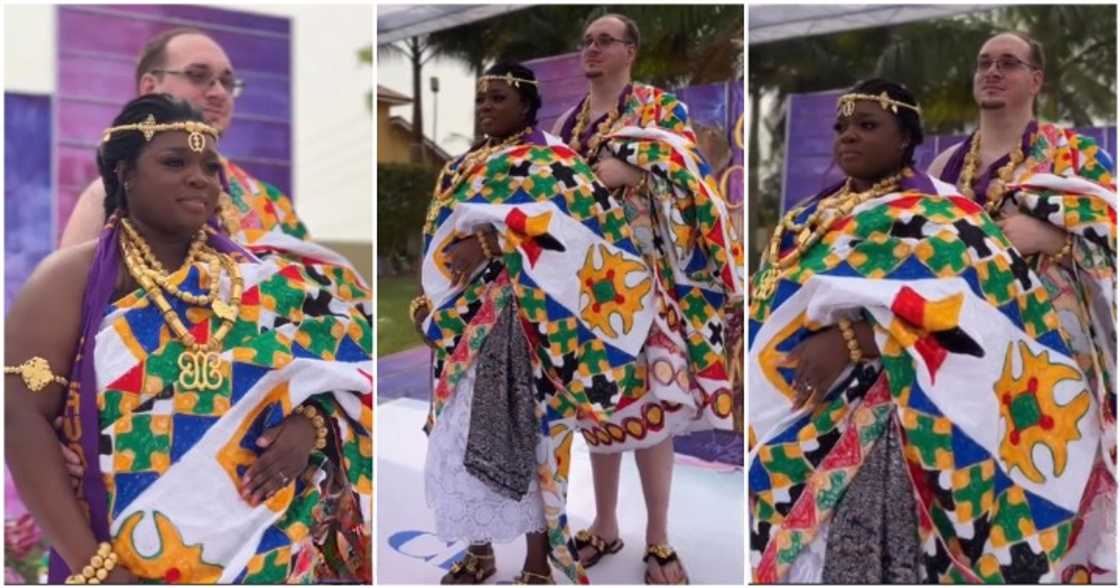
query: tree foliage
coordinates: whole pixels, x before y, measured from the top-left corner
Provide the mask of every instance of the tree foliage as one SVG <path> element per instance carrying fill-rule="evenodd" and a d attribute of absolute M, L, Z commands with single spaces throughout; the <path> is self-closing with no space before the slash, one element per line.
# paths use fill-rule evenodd
<path fill-rule="evenodd" d="M 755 267 L 762 242 L 755 237 L 759 227 L 772 227 L 777 217 L 786 122 L 786 98 L 791 94 L 843 89 L 865 78 L 880 77 L 900 82 L 910 88 L 921 104 L 925 131 L 931 134 L 963 133 L 973 127 L 978 113 L 971 87 L 977 51 L 985 40 L 996 33 L 1009 30 L 1026 32 L 1042 43 L 1046 54 L 1046 81 L 1038 103 L 1038 114 L 1041 119 L 1077 126 L 1115 124 L 1116 7 L 1105 5 L 1037 5 L 993 8 L 959 16 L 779 41 L 751 46 L 748 85 L 752 122 L 748 148 L 750 155 L 748 171 L 750 200 L 748 225 L 752 239 L 750 267 Z M 761 144 L 764 133 L 770 138 L 765 147 Z"/>

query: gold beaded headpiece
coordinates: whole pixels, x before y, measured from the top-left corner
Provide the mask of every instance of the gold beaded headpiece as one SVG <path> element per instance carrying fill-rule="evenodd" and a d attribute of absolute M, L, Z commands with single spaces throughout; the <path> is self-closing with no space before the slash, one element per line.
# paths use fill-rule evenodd
<path fill-rule="evenodd" d="M 146 141 L 151 141 L 152 137 L 158 132 L 174 130 L 179 130 L 189 133 L 188 140 L 188 145 L 192 151 L 202 152 L 206 145 L 205 133 L 211 135 L 216 141 L 219 136 L 217 129 L 204 123 L 196 121 L 186 121 L 157 124 L 154 116 L 150 114 L 140 123 L 135 123 L 108 128 L 104 131 L 103 142 L 108 142 L 113 133 L 127 131 L 140 131 L 144 136 Z"/>
<path fill-rule="evenodd" d="M 502 76 L 496 75 L 485 75 L 479 78 L 478 87 L 481 92 L 487 92 L 490 81 L 499 81 L 504 82 L 510 86 L 518 89 L 522 83 L 538 86 L 538 81 L 524 78 L 515 77 L 512 73 L 508 72 Z"/>
<path fill-rule="evenodd" d="M 843 117 L 850 117 L 854 113 L 855 107 L 855 102 L 859 100 L 866 100 L 878 102 L 882 109 L 897 114 L 899 107 L 907 108 L 913 110 L 920 115 L 921 111 L 919 106 L 913 105 L 890 98 L 885 90 L 878 95 L 855 93 L 844 94 L 840 97 L 837 104 L 837 110 Z"/>

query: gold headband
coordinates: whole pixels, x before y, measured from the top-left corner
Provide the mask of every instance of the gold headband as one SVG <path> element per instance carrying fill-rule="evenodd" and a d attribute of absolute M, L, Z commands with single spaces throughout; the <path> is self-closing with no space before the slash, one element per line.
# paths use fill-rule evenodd
<path fill-rule="evenodd" d="M 512 73 L 508 72 L 503 76 L 491 75 L 485 75 L 479 78 L 478 86 L 480 91 L 487 92 L 490 81 L 500 81 L 505 83 L 512 87 L 517 88 L 523 83 L 538 86 L 538 81 L 524 78 L 515 77 Z"/>
<path fill-rule="evenodd" d="M 845 94 L 840 97 L 837 104 L 837 109 L 840 114 L 845 117 L 850 117 L 854 113 L 855 107 L 855 102 L 859 100 L 866 100 L 878 102 L 882 109 L 890 111 L 897 115 L 899 107 L 907 108 L 916 111 L 920 116 L 921 112 L 920 107 L 896 100 L 889 97 L 886 90 L 877 95 L 854 93 Z"/>
<path fill-rule="evenodd" d="M 207 144 L 203 133 L 210 134 L 216 141 L 220 135 L 214 127 L 197 121 L 186 121 L 171 123 L 156 124 L 154 115 L 150 114 L 140 123 L 129 124 L 109 128 L 104 131 L 103 142 L 108 142 L 113 133 L 124 131 L 140 131 L 144 136 L 146 141 L 150 141 L 156 132 L 179 130 L 189 133 L 188 142 L 190 149 L 196 152 L 202 152 Z"/>

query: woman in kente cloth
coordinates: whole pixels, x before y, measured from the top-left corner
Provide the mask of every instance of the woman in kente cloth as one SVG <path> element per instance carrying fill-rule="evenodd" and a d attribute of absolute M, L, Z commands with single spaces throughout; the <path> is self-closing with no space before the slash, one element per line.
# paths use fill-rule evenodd
<path fill-rule="evenodd" d="M 551 582 L 546 556 L 575 583 L 587 582 L 571 540 L 564 506 L 573 434 L 587 422 L 606 426 L 629 400 L 641 401 L 647 388 L 639 357 L 656 314 L 651 269 L 642 259 L 621 206 L 596 180 L 589 167 L 570 147 L 534 127 L 539 100 L 534 74 L 523 66 L 499 64 L 480 79 L 475 115 L 487 138 L 444 168 L 435 191 L 424 233 L 422 292 L 412 303 L 412 316 L 435 353 L 432 408 L 427 428 L 430 434 L 426 479 L 428 505 L 435 511 L 438 535 L 447 540 L 465 540 L 473 545 L 443 581 L 449 583 L 480 583 L 495 572 L 490 541 L 507 541 L 529 532 L 529 550 L 519 582 Z"/>
<path fill-rule="evenodd" d="M 52 582 L 295 583 L 371 581 L 370 542 L 372 459 L 372 331 L 366 307 L 324 296 L 324 287 L 303 266 L 275 257 L 262 262 L 216 230 L 220 166 L 216 133 L 190 105 L 166 95 L 145 95 L 127 104 L 104 134 L 97 162 L 105 186 L 108 223 L 97 241 L 57 251 L 38 265 L 6 316 L 6 456 L 17 487 L 55 549 L 51 567 Z M 77 493 L 73 490 L 50 422 L 62 415 L 64 442 L 81 457 L 83 469 Z"/>
<path fill-rule="evenodd" d="M 749 499 L 753 581 L 763 583 L 1053 582 L 1064 556 L 1077 544 L 1076 516 L 1101 436 L 1100 408 L 1073 356 L 1044 286 L 983 209 L 946 184 L 911 169 L 913 151 L 922 139 L 919 109 L 911 93 L 894 83 L 870 79 L 839 98 L 833 154 L 848 178 L 804 202 L 782 217 L 752 283 L 748 318 L 750 395 Z"/>

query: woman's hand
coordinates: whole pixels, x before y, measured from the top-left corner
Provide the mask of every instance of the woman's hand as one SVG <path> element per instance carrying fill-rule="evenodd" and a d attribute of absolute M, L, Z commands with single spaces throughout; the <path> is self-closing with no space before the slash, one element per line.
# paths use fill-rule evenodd
<path fill-rule="evenodd" d="M 1009 211 L 1009 215 L 996 222 L 1011 243 L 1020 254 L 1027 256 L 1042 253 L 1053 255 L 1061 251 L 1065 244 L 1066 232 L 1048 223 L 1017 211 Z"/>
<path fill-rule="evenodd" d="M 316 432 L 314 424 L 300 413 L 292 413 L 280 424 L 264 432 L 257 441 L 258 447 L 265 448 L 264 452 L 246 472 L 242 479 L 241 496 L 254 506 L 272 497 L 276 492 L 285 487 L 304 471 L 315 444 Z"/>
<path fill-rule="evenodd" d="M 611 155 L 604 151 L 604 156 L 592 166 L 593 171 L 598 180 L 609 189 L 614 189 L 623 186 L 634 186 L 641 182 L 644 173 L 641 169 Z"/>
<path fill-rule="evenodd" d="M 425 306 L 418 309 L 415 315 L 411 317 L 415 331 L 423 341 L 427 342 L 427 338 L 422 326 L 424 322 L 430 314 L 430 307 Z"/>
<path fill-rule="evenodd" d="M 481 245 L 477 237 L 472 235 L 449 245 L 443 251 L 445 263 L 456 285 L 463 286 L 467 283 L 474 271 L 486 258 Z"/>
<path fill-rule="evenodd" d="M 792 386 L 797 395 L 793 408 L 798 409 L 807 406 L 814 411 L 828 392 L 830 387 L 850 363 L 850 355 L 841 331 L 836 327 L 832 327 L 815 334 L 802 341 L 784 360 L 783 367 L 796 367 Z"/>

